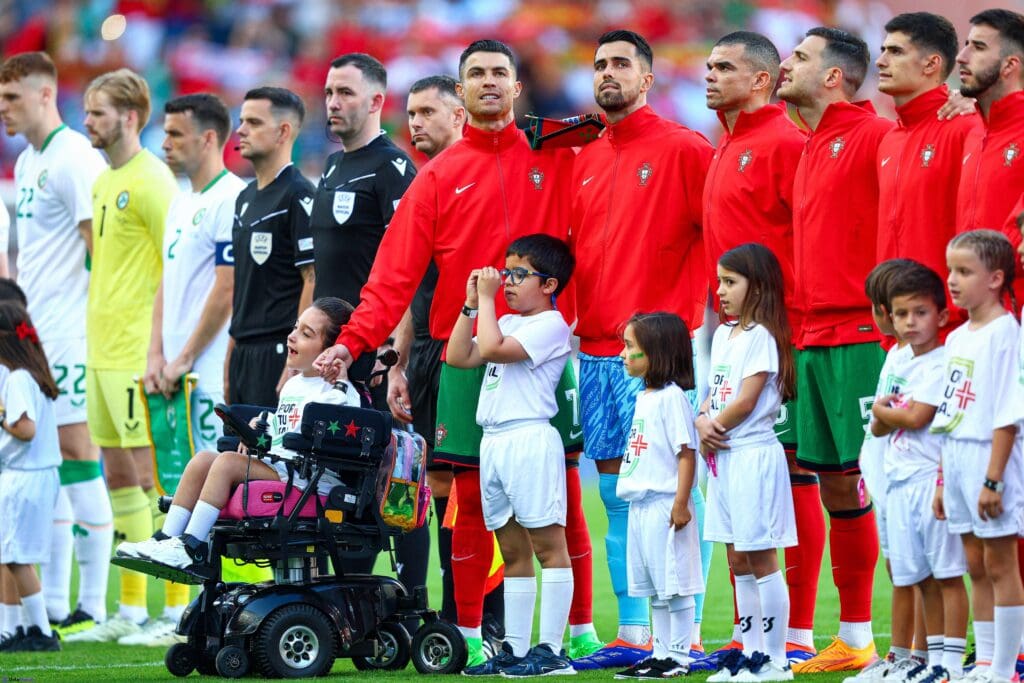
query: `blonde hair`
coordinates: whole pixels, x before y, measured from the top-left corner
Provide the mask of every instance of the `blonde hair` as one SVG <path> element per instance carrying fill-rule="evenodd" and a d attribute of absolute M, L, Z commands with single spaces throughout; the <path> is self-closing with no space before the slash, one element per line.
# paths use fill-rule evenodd
<path fill-rule="evenodd" d="M 1012 287 L 1015 274 L 1016 262 L 1015 253 L 1011 242 L 1003 233 L 989 229 L 979 229 L 965 232 L 955 236 L 948 244 L 949 249 L 966 249 L 972 251 L 990 272 L 1001 271 L 1003 275 L 1003 284 L 1002 293 L 1008 294 L 1011 302 L 1012 310 L 1016 311 L 1017 304 Z"/>
<path fill-rule="evenodd" d="M 139 123 L 138 130 L 142 130 L 148 122 L 151 111 L 151 104 L 150 91 L 147 83 L 141 76 L 127 68 L 123 68 L 97 76 L 89 85 L 85 93 L 86 100 L 95 92 L 102 92 L 107 95 L 112 105 L 121 112 L 128 111 L 134 111 L 138 114 Z"/>

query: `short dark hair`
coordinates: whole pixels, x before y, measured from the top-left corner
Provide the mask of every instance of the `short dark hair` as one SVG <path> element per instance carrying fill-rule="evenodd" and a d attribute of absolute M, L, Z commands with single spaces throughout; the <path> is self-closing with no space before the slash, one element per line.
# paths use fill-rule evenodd
<path fill-rule="evenodd" d="M 987 9 L 970 18 L 970 25 L 983 25 L 991 27 L 999 33 L 1001 40 L 1001 58 L 1013 53 L 1024 57 L 1024 15 L 1005 9 Z"/>
<path fill-rule="evenodd" d="M 538 233 L 524 236 L 516 239 L 509 246 L 506 252 L 506 256 L 517 256 L 528 260 L 537 271 L 557 280 L 557 285 L 554 295 L 560 294 L 567 285 L 575 267 L 575 260 L 568 246 L 564 241 L 550 235 Z"/>
<path fill-rule="evenodd" d="M 644 379 L 645 387 L 659 389 L 673 381 L 680 389 L 687 390 L 695 388 L 692 343 L 690 333 L 684 321 L 676 314 L 660 311 L 649 313 L 637 313 L 625 323 L 632 326 L 636 341 L 648 360 L 648 369 Z"/>
<path fill-rule="evenodd" d="M 345 300 L 335 297 L 319 297 L 311 303 L 311 307 L 319 309 L 327 316 L 329 323 L 324 333 L 324 349 L 333 345 L 337 339 L 341 329 L 349 320 L 354 309 L 352 305 Z"/>
<path fill-rule="evenodd" d="M 851 96 L 858 90 L 865 80 L 870 60 L 870 52 L 866 42 L 850 32 L 841 29 L 830 27 L 815 27 L 806 32 L 807 37 L 816 36 L 826 40 L 826 46 L 823 54 L 827 67 L 838 67 L 843 71 L 844 82 L 848 84 L 847 94 Z"/>
<path fill-rule="evenodd" d="M 277 118 L 289 114 L 297 117 L 299 125 L 303 123 L 305 115 L 305 107 L 300 97 L 292 91 L 285 88 L 269 86 L 262 86 L 250 90 L 244 95 L 244 100 L 269 100 L 273 115 Z"/>
<path fill-rule="evenodd" d="M 0 83 L 19 81 L 29 76 L 36 75 L 41 75 L 57 81 L 57 69 L 50 57 L 44 52 L 22 52 L 9 57 L 0 64 Z"/>
<path fill-rule="evenodd" d="M 433 75 L 415 81 L 410 88 L 409 93 L 414 94 L 432 89 L 436 89 L 439 95 L 447 95 L 460 100 L 456 90 L 457 80 L 447 75 Z"/>
<path fill-rule="evenodd" d="M 890 306 L 889 287 L 894 277 L 901 271 L 921 266 L 918 262 L 908 259 L 898 258 L 896 259 L 889 259 L 878 264 L 870 271 L 865 281 L 865 293 L 870 302 L 877 309 L 884 307 L 888 311 Z"/>
<path fill-rule="evenodd" d="M 928 52 L 938 53 L 943 61 L 941 77 L 944 81 L 952 71 L 958 50 L 958 40 L 955 28 L 949 20 L 939 15 L 927 12 L 912 12 L 898 15 L 889 21 L 884 28 L 887 33 L 899 32 L 905 34 L 916 48 Z"/>
<path fill-rule="evenodd" d="M 222 100 L 215 95 L 207 93 L 198 93 L 180 96 L 169 100 L 165 105 L 164 110 L 165 114 L 192 112 L 192 117 L 200 131 L 209 130 L 215 131 L 219 145 L 224 146 L 230 134 L 231 126 L 230 113 Z"/>
<path fill-rule="evenodd" d="M 626 42 L 634 45 L 637 54 L 644 63 L 648 71 L 651 71 L 653 66 L 653 52 L 651 47 L 644 37 L 633 31 L 625 29 L 618 29 L 609 31 L 600 36 L 598 40 L 598 46 L 608 43 L 615 42 Z"/>
<path fill-rule="evenodd" d="M 27 298 L 21 287 L 17 284 L 15 280 L 8 278 L 0 278 L 0 301 L 5 300 L 15 301 L 27 308 Z"/>
<path fill-rule="evenodd" d="M 351 65 L 357 68 L 362 74 L 365 80 L 379 86 L 383 92 L 387 87 L 387 71 L 383 64 L 371 55 L 364 53 L 348 53 L 335 58 L 330 64 L 331 68 L 340 68 Z"/>
<path fill-rule="evenodd" d="M 494 39 L 483 39 L 472 42 L 461 54 L 459 60 L 459 75 L 462 79 L 465 63 L 473 53 L 482 52 L 499 53 L 507 56 L 511 64 L 513 72 L 517 72 L 517 64 L 515 56 L 513 52 L 509 46 L 502 42 Z"/>
<path fill-rule="evenodd" d="M 780 71 L 781 57 L 774 43 L 764 35 L 755 32 L 745 31 L 735 31 L 724 36 L 716 42 L 714 46 L 740 45 L 744 46 L 744 59 L 757 70 L 767 71 L 771 77 L 773 83 L 777 81 Z"/>
<path fill-rule="evenodd" d="M 947 308 L 946 289 L 942 278 L 932 269 L 922 264 L 915 263 L 914 267 L 897 270 L 893 274 L 888 284 L 888 310 L 892 313 L 892 300 L 899 296 L 919 296 L 931 298 L 940 312 Z"/>

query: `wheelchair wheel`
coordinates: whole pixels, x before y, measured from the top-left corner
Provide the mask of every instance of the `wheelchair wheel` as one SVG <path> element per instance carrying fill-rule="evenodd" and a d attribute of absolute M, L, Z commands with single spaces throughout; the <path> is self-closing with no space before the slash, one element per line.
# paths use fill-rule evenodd
<path fill-rule="evenodd" d="M 335 643 L 332 624 L 322 612 L 308 604 L 290 604 L 276 610 L 265 619 L 252 642 L 250 650 L 255 657 L 258 669 L 267 677 L 302 678 L 326 675 L 335 660 Z"/>
<path fill-rule="evenodd" d="M 197 654 L 195 650 L 187 644 L 183 643 L 175 643 L 168 650 L 165 656 L 164 661 L 167 670 L 173 675 L 177 677 L 187 677 L 195 670 L 197 662 Z"/>
<path fill-rule="evenodd" d="M 250 667 L 249 662 L 249 657 L 246 651 L 239 647 L 235 646 L 227 646 L 219 651 L 216 657 L 216 674 L 226 678 L 240 678 L 244 676 L 248 673 Z"/>
<path fill-rule="evenodd" d="M 411 657 L 411 637 L 401 624 L 388 622 L 380 623 L 378 630 L 368 637 L 378 640 L 382 649 L 381 653 L 376 657 L 357 656 L 352 659 L 355 668 L 359 670 L 401 670 L 406 668 Z"/>
<path fill-rule="evenodd" d="M 465 668 L 468 656 L 468 648 L 464 638 L 458 628 L 449 623 L 438 620 L 424 625 L 418 629 L 412 643 L 412 659 L 415 669 L 422 674 L 457 674 Z"/>

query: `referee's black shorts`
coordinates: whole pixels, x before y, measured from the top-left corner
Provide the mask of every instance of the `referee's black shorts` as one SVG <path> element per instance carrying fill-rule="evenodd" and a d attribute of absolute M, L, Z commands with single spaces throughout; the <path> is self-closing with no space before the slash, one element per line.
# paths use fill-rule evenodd
<path fill-rule="evenodd" d="M 284 369 L 287 356 L 287 348 L 286 335 L 277 340 L 236 341 L 229 363 L 229 388 L 227 400 L 231 404 L 245 404 L 277 408 L 278 400 L 276 388 Z"/>
<path fill-rule="evenodd" d="M 429 338 L 416 337 L 413 342 L 406 374 L 409 385 L 414 430 L 423 436 L 429 446 L 427 462 L 428 470 L 450 469 L 449 464 L 433 464 L 432 453 L 435 440 L 437 401 L 439 389 L 441 366 L 441 355 L 445 342 Z"/>

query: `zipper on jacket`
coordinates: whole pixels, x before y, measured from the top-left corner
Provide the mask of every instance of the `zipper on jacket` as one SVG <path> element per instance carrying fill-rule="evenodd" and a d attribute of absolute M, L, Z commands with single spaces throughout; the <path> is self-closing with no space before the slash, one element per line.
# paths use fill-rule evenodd
<path fill-rule="evenodd" d="M 612 212 L 612 201 L 614 198 L 614 192 L 609 191 L 609 197 L 605 223 L 602 238 L 602 243 L 608 245 L 608 234 Z M 621 151 L 617 146 L 611 174 L 611 187 L 614 188 L 617 177 L 617 173 L 620 159 Z M 604 267 L 606 259 L 603 258 L 599 260 L 600 264 L 597 282 L 599 290 L 603 284 L 603 277 Z"/>
<path fill-rule="evenodd" d="M 971 211 L 967 227 L 969 229 L 974 229 L 974 225 L 977 212 L 980 175 L 986 145 L 989 138 L 989 131 L 987 127 L 983 137 L 976 164 L 976 169 L 972 194 L 971 199 Z"/>
<path fill-rule="evenodd" d="M 501 190 L 502 204 L 505 220 L 506 244 L 511 241 L 511 226 L 502 167 L 500 159 L 499 141 L 497 135 L 492 136 L 499 179 L 499 186 Z"/>
<path fill-rule="evenodd" d="M 101 218 L 99 230 L 99 236 L 102 237 L 104 228 L 106 211 L 107 208 L 105 204 L 102 207 Z"/>

